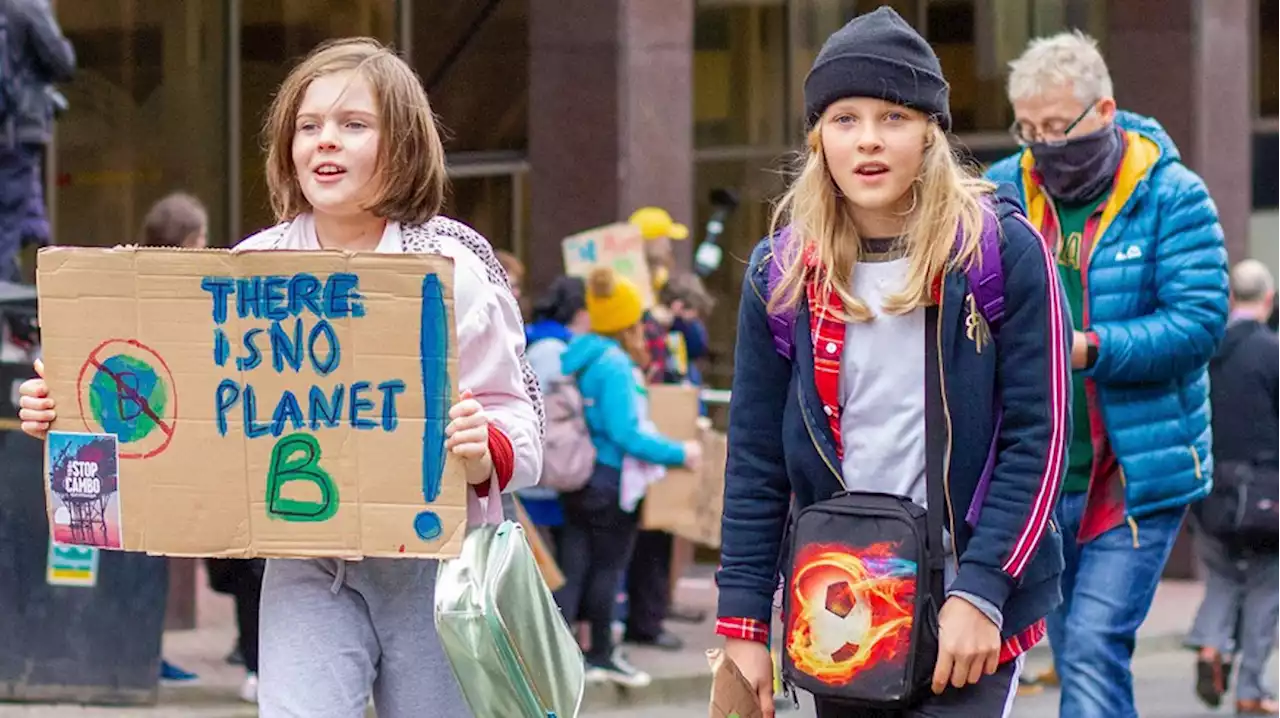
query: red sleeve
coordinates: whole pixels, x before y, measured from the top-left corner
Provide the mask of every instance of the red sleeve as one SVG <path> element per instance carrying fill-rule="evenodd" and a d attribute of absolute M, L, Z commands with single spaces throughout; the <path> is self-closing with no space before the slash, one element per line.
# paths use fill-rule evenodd
<path fill-rule="evenodd" d="M 728 638 L 756 641 L 762 643 L 768 643 L 769 626 L 762 621 L 746 618 L 731 617 L 729 618 L 717 618 L 715 633 Z"/>
<path fill-rule="evenodd" d="M 514 467 L 514 451 L 510 439 L 495 425 L 491 423 L 488 426 L 488 445 L 494 469 L 497 476 L 500 491 L 504 490 L 512 478 Z M 490 483 L 486 482 L 474 486 L 478 496 L 484 497 L 488 495 Z"/>

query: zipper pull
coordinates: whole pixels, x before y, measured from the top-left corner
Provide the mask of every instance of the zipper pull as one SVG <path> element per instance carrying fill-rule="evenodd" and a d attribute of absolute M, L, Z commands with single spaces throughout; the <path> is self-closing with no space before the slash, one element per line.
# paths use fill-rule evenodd
<path fill-rule="evenodd" d="M 794 706 L 794 709 L 798 710 L 800 706 L 798 699 L 798 694 L 793 684 L 787 680 L 782 680 L 782 690 L 784 698 L 789 698 Z"/>

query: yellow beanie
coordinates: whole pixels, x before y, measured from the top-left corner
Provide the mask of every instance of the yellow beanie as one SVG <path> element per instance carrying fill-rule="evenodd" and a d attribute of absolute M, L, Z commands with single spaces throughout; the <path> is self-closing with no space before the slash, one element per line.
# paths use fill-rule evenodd
<path fill-rule="evenodd" d="M 688 236 L 688 229 L 685 225 L 675 222 L 671 216 L 666 210 L 656 207 L 645 207 L 635 211 L 629 218 L 629 223 L 639 228 L 644 239 L 651 240 L 666 237 L 672 240 L 685 240 Z"/>
<path fill-rule="evenodd" d="M 587 279 L 586 309 L 589 315 L 591 331 L 598 334 L 612 335 L 640 322 L 643 315 L 643 310 L 641 294 L 635 284 L 607 267 L 593 269 Z"/>

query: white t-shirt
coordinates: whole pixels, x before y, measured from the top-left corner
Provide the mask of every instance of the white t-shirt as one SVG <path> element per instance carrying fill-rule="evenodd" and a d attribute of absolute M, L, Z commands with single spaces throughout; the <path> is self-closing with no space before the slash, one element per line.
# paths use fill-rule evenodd
<path fill-rule="evenodd" d="M 885 297 L 902 289 L 909 261 L 904 258 L 886 261 L 859 262 L 853 272 L 852 291 L 876 316 L 871 322 L 847 322 L 839 376 L 844 479 L 847 490 L 888 493 L 909 498 L 920 506 L 927 506 L 925 414 L 925 311 L 918 308 L 904 315 L 890 315 L 881 308 Z"/>

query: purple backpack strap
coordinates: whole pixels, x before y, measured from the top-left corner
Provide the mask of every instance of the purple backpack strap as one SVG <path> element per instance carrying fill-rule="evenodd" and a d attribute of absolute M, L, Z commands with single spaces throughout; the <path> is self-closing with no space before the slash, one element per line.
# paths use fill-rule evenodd
<path fill-rule="evenodd" d="M 1004 280 L 999 243 L 999 221 L 993 209 L 984 202 L 984 220 L 979 242 L 980 261 L 972 263 L 966 271 L 971 293 L 979 311 L 987 323 L 993 338 L 997 335 L 1005 315 Z M 957 244 L 963 239 L 958 230 Z"/>
<path fill-rule="evenodd" d="M 984 202 L 984 221 L 979 243 L 981 261 L 971 264 L 966 273 L 976 306 L 986 322 L 993 340 L 997 337 L 1005 316 L 1004 277 L 999 245 L 999 219 L 992 207 Z M 965 518 L 970 527 L 976 525 L 992 479 L 998 452 L 997 444 L 1002 422 L 1003 406 L 998 395 L 994 400 L 995 410 L 992 439 L 980 478 Z M 961 241 L 963 235 L 957 234 L 957 244 Z"/>
<path fill-rule="evenodd" d="M 776 351 L 784 358 L 790 360 L 793 355 L 793 342 L 796 313 L 792 306 L 775 312 L 768 312 L 769 326 Z M 784 255 L 788 248 L 791 237 L 790 227 L 784 227 L 772 241 L 772 250 L 768 260 L 766 288 L 767 292 L 766 303 L 772 298 L 775 288 L 780 284 L 784 270 L 782 263 Z"/>

